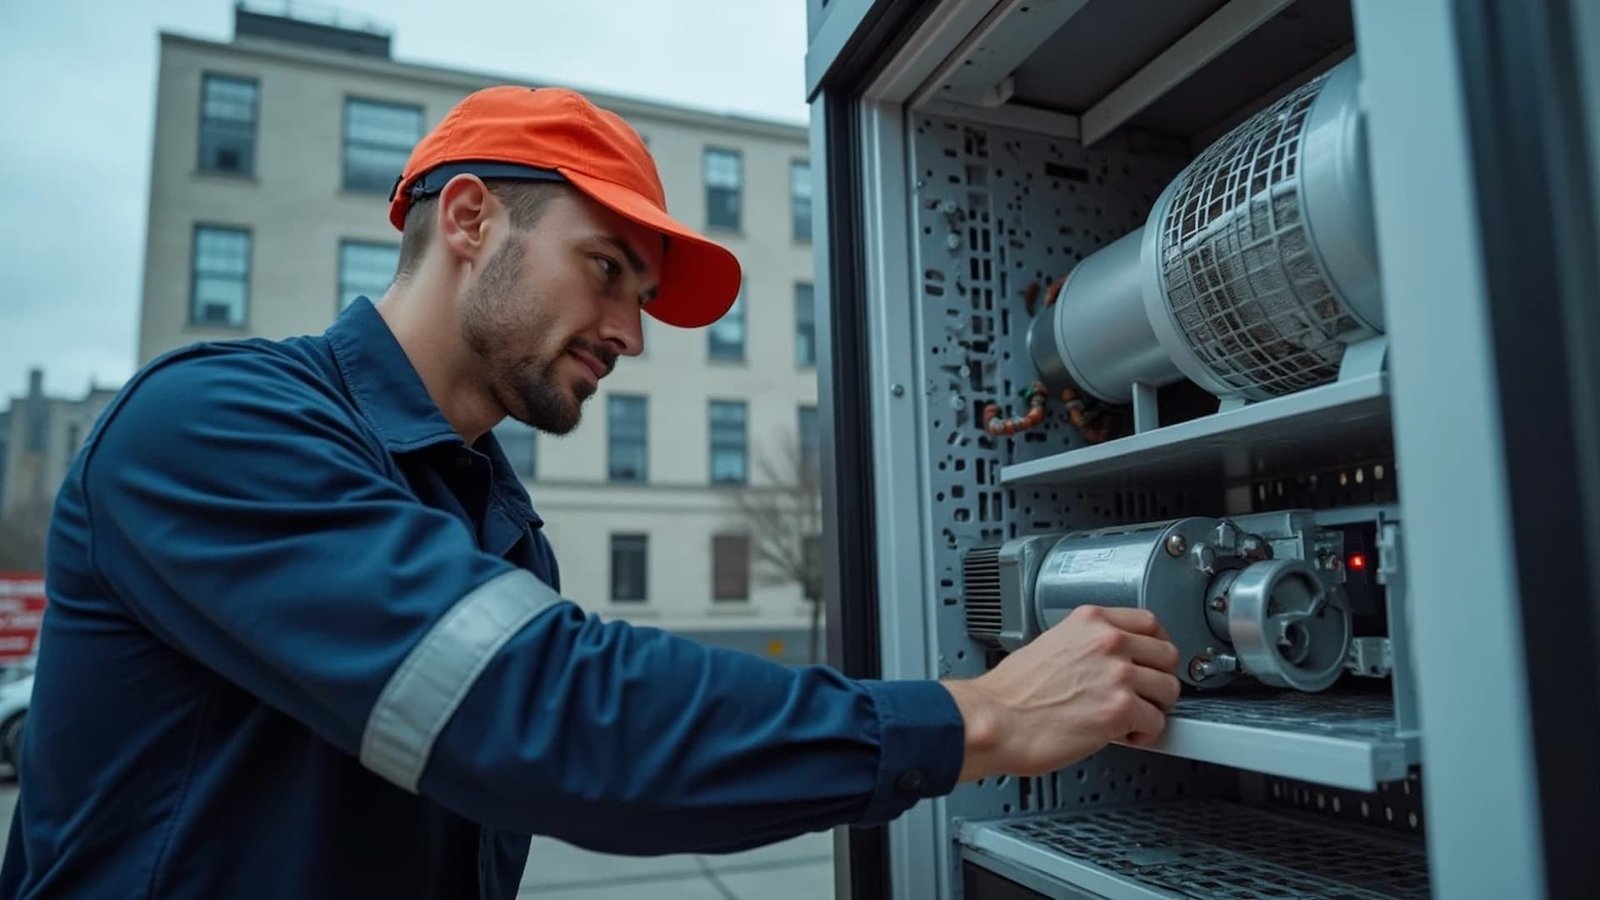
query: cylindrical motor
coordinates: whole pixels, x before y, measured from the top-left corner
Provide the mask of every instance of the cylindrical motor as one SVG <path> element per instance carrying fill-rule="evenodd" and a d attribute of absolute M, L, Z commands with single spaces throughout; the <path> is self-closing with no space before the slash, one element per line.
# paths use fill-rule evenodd
<path fill-rule="evenodd" d="M 1144 278 L 1140 263 L 1142 232 L 1134 231 L 1084 259 L 1070 272 L 1057 295 L 1057 302 L 1034 318 L 1027 333 L 1028 349 L 1045 385 L 1054 390 L 1075 386 L 1109 402 L 1123 404 L 1130 402 L 1135 382 L 1161 387 L 1184 377 L 1161 345 L 1145 313 L 1141 294 Z"/>
<path fill-rule="evenodd" d="M 1054 303 L 1035 318 L 1028 331 L 1029 351 L 1044 383 L 1053 390 L 1073 386 L 1112 404 L 1130 403 L 1135 382 L 1160 387 L 1186 377 L 1217 396 L 1261 400 L 1335 380 L 1345 347 L 1383 332 L 1384 321 L 1359 92 L 1359 62 L 1353 56 L 1242 123 L 1205 150 L 1176 177 L 1157 200 L 1144 226 L 1083 259 L 1069 274 Z"/>
<path fill-rule="evenodd" d="M 969 597 L 969 629 L 976 638 L 1013 648 L 1055 625 L 1081 605 L 1142 608 L 1153 611 L 1181 653 L 1178 675 L 1189 685 L 1222 687 L 1242 671 L 1272 685 L 1307 691 L 1323 691 L 1343 673 L 1353 635 L 1348 603 L 1336 579 L 1301 558 L 1273 558 L 1273 541 L 1243 532 L 1229 520 L 1195 517 L 1129 528 L 1079 532 L 1057 537 L 1018 539 L 1001 548 L 973 552 L 966 580 Z"/>

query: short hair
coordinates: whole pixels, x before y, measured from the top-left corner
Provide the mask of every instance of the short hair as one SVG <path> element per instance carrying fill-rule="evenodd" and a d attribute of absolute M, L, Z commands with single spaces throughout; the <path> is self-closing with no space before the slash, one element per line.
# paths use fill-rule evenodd
<path fill-rule="evenodd" d="M 523 231 L 535 226 L 544 213 L 550 200 L 569 188 L 560 182 L 534 181 L 485 180 L 486 187 L 507 207 L 512 227 Z M 420 263 L 433 234 L 435 209 L 439 197 L 435 194 L 413 202 L 408 209 L 403 230 L 396 276 L 397 281 L 409 277 Z"/>

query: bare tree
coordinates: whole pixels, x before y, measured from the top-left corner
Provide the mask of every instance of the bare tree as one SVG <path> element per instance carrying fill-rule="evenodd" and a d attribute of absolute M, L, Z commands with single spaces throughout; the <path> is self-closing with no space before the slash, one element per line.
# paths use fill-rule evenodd
<path fill-rule="evenodd" d="M 42 571 L 44 566 L 46 540 L 51 514 L 51 505 L 44 503 L 30 503 L 17 507 L 0 517 L 0 570 Z"/>
<path fill-rule="evenodd" d="M 762 451 L 755 460 L 756 480 L 733 496 L 740 523 L 749 534 L 753 560 L 760 583 L 771 586 L 796 584 L 811 609 L 809 661 L 819 662 L 823 586 L 820 553 L 823 516 L 819 474 L 816 459 L 808 454 L 798 435 L 790 434 L 782 441 L 776 452 Z"/>

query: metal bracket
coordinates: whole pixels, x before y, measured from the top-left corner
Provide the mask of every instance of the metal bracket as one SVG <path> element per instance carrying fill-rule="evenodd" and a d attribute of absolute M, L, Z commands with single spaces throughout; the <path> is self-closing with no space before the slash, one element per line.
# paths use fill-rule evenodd
<path fill-rule="evenodd" d="M 1365 637 L 1353 639 L 1347 657 L 1347 669 L 1355 675 L 1367 677 L 1388 677 L 1393 671 L 1392 643 L 1386 638 Z"/>

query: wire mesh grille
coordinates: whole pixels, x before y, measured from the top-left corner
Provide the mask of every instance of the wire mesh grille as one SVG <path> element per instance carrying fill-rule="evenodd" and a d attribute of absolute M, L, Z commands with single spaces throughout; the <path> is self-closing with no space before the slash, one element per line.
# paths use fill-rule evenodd
<path fill-rule="evenodd" d="M 1219 801 L 1198 800 L 1027 820 L 1002 826 L 999 830 L 1150 887 L 1205 900 L 1232 898 L 1281 898 L 1343 900 L 1425 900 L 1430 896 L 1425 847 L 1420 839 L 1385 834 L 1362 826 L 1346 826 Z"/>
<path fill-rule="evenodd" d="M 1303 694 L 1284 691 L 1281 696 L 1255 696 L 1225 697 L 1198 695 L 1181 699 L 1174 708 L 1172 716 L 1180 718 L 1277 731 L 1288 731 L 1361 741 L 1394 741 L 1396 736 L 1392 697 L 1378 695 Z"/>
<path fill-rule="evenodd" d="M 1299 176 L 1306 120 L 1325 76 L 1304 85 L 1208 148 L 1181 177 L 1161 226 L 1160 251 L 1166 296 L 1178 328 L 1204 365 L 1223 382 L 1253 397 L 1277 396 L 1335 380 L 1345 347 L 1339 337 L 1363 330 L 1334 293 L 1317 260 L 1304 219 Z"/>

